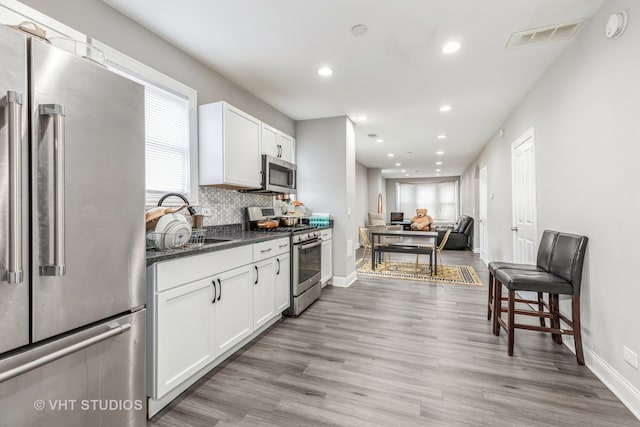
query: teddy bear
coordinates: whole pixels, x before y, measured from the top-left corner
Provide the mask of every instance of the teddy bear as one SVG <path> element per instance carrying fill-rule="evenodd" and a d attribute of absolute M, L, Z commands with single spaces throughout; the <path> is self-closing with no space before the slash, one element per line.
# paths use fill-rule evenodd
<path fill-rule="evenodd" d="M 411 218 L 411 229 L 415 231 L 430 231 L 433 220 L 431 216 L 428 215 L 427 209 L 416 209 L 416 216 Z"/>

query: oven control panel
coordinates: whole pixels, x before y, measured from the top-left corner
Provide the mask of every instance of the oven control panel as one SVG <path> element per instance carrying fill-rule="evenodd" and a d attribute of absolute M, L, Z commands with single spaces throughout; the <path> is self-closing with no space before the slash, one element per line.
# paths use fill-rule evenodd
<path fill-rule="evenodd" d="M 321 232 L 317 231 L 311 231 L 304 233 L 296 234 L 292 236 L 292 241 L 294 244 L 304 242 L 310 240 L 319 238 Z"/>

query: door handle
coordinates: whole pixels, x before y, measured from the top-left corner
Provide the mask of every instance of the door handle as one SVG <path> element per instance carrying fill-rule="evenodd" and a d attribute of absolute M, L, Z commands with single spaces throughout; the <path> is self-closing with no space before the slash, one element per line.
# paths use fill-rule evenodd
<path fill-rule="evenodd" d="M 280 273 L 280 262 L 279 258 L 276 258 L 277 264 L 278 264 L 278 268 L 276 274 L 277 275 L 281 274 Z"/>
<path fill-rule="evenodd" d="M 222 287 L 220 279 L 217 279 L 219 287 L 219 291 L 217 299 L 219 302 L 221 297 L 222 292 L 220 291 L 222 291 Z"/>
<path fill-rule="evenodd" d="M 259 271 L 257 266 L 254 266 L 256 273 L 256 278 L 254 284 L 255 285 L 259 284 L 258 283 Z"/>
<path fill-rule="evenodd" d="M 84 349 L 100 342 L 130 330 L 132 324 L 126 323 L 114 327 L 106 331 L 84 340 L 71 345 L 62 349 L 33 360 L 30 360 L 17 367 L 0 373 L 0 383 L 9 380 L 18 376 L 76 352 Z"/>
<path fill-rule="evenodd" d="M 8 219 L 9 243 L 7 277 L 7 282 L 11 284 L 18 284 L 23 281 L 22 238 L 22 94 L 12 91 L 8 91 L 6 96 L 8 133 L 8 143 L 9 195 L 9 210 Z"/>
<path fill-rule="evenodd" d="M 64 106 L 57 104 L 43 104 L 39 106 L 39 116 L 50 116 L 53 120 L 53 218 L 53 242 L 48 242 L 49 252 L 47 256 L 47 264 L 40 266 L 40 275 L 45 276 L 62 276 L 66 273 L 65 258 L 65 142 L 65 119 Z"/>
<path fill-rule="evenodd" d="M 511 231 L 515 231 L 516 232 L 518 231 L 518 227 L 516 226 L 512 227 L 511 226 Z"/>

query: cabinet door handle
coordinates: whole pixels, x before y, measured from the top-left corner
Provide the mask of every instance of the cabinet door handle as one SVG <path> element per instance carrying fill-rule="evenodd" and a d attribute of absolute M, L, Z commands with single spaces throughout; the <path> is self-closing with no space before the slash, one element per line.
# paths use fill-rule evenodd
<path fill-rule="evenodd" d="M 262 252 L 263 254 L 271 251 L 273 248 L 267 248 L 269 249 L 261 250 L 261 254 Z"/>
<path fill-rule="evenodd" d="M 280 262 L 279 258 L 276 258 L 277 264 L 278 264 L 278 268 L 276 274 L 277 275 L 281 274 L 280 273 Z"/>
<path fill-rule="evenodd" d="M 211 281 L 212 286 L 213 290 L 213 295 L 214 295 L 212 300 L 212 304 L 214 304 L 216 300 L 216 293 L 217 295 L 216 288 L 215 279 Z"/>
<path fill-rule="evenodd" d="M 218 280 L 219 287 L 219 291 L 218 295 L 217 300 L 220 301 L 222 292 L 222 287 L 220 279 L 216 279 Z"/>
<path fill-rule="evenodd" d="M 259 271 L 257 266 L 254 266 L 256 273 L 256 278 L 254 284 L 255 285 L 259 284 L 258 283 L 258 281 Z"/>

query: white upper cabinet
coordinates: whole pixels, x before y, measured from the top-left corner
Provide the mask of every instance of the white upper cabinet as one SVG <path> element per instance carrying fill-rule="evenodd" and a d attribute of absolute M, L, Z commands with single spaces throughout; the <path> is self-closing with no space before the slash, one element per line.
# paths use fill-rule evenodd
<path fill-rule="evenodd" d="M 262 132 L 261 153 L 267 155 L 278 158 L 279 156 L 278 137 L 279 131 L 263 122 L 262 125 Z"/>
<path fill-rule="evenodd" d="M 262 125 L 262 132 L 261 153 L 292 163 L 295 163 L 294 149 L 294 139 L 290 136 L 270 126 L 263 122 Z"/>
<path fill-rule="evenodd" d="M 257 188 L 261 187 L 261 162 L 260 147 L 262 124 L 259 120 L 224 102 L 219 102 L 199 106 L 199 163 L 200 185 L 209 185 L 232 189 Z"/>
<path fill-rule="evenodd" d="M 290 136 L 280 132 L 278 135 L 278 144 L 280 149 L 281 159 L 291 163 L 295 163 L 294 150 L 294 139 Z"/>

